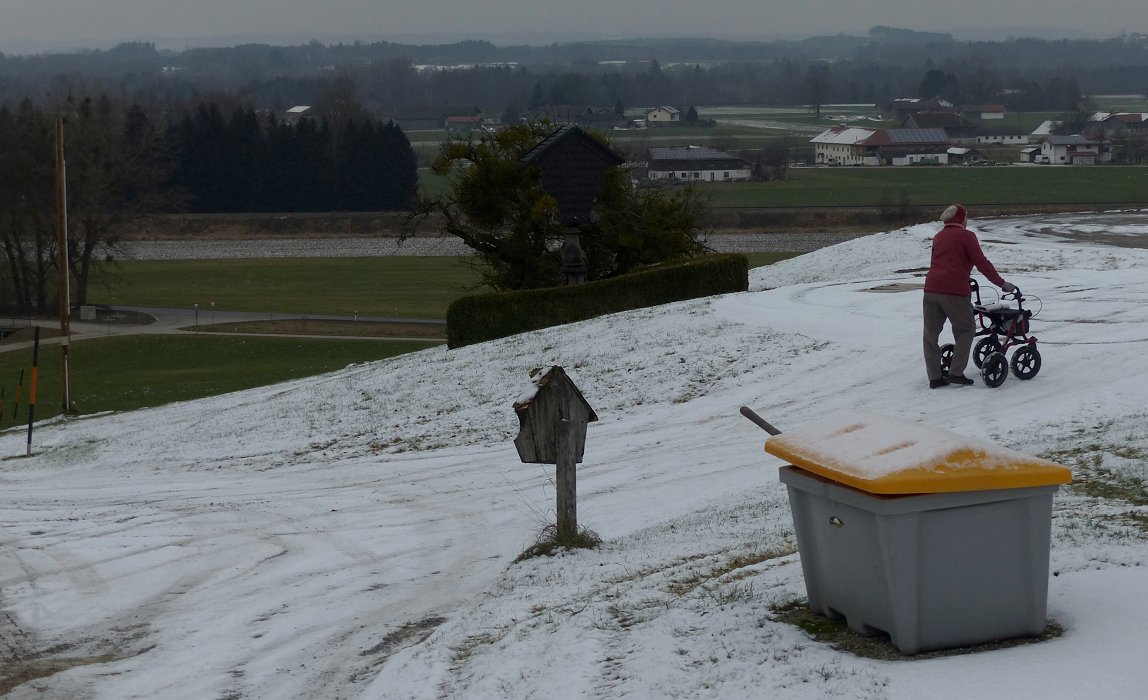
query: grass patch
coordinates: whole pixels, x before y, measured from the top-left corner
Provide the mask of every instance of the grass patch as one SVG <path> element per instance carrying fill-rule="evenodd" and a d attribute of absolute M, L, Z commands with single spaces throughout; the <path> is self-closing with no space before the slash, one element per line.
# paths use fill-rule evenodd
<path fill-rule="evenodd" d="M 801 255 L 803 253 L 789 252 L 781 252 L 777 253 L 770 252 L 766 253 L 743 253 L 748 260 L 750 268 L 761 267 L 766 266 Z"/>
<path fill-rule="evenodd" d="M 1088 444 L 1067 449 L 1052 451 L 1040 456 L 1069 467 L 1073 474 L 1073 481 L 1065 486 L 1066 490 L 1088 497 L 1110 501 L 1121 501 L 1136 507 L 1148 506 L 1148 484 L 1140 477 L 1122 474 L 1104 466 L 1106 454 L 1119 459 L 1142 461 L 1148 458 L 1148 451 L 1131 446 L 1104 447 L 1098 444 Z"/>
<path fill-rule="evenodd" d="M 226 393 L 337 370 L 352 364 L 381 359 L 433 346 L 435 342 L 340 340 L 252 337 L 221 337 L 204 334 L 116 336 L 73 342 L 70 353 L 72 399 L 77 412 L 125 411 Z M 0 353 L 0 384 L 6 398 L 0 411 L 0 428 L 27 421 L 26 405 L 30 386 L 31 349 Z M 39 420 L 61 414 L 62 407 L 62 353 L 58 345 L 41 345 L 35 418 Z M 22 399 L 18 416 L 13 416 L 20 372 L 24 371 Z"/>
<path fill-rule="evenodd" d="M 1057 638 L 1063 634 L 1063 629 L 1055 621 L 1050 621 L 1042 634 L 1034 637 L 1023 637 L 933 651 L 910 655 L 903 654 L 891 642 L 887 636 L 882 635 L 865 637 L 848 628 L 846 621 L 842 619 L 835 620 L 813 612 L 805 601 L 795 601 L 786 605 L 774 607 L 772 611 L 779 621 L 798 627 L 815 640 L 828 645 L 837 650 L 853 654 L 860 657 L 887 661 L 904 660 L 922 660 L 990 651 L 1021 646 Z"/>
<path fill-rule="evenodd" d="M 201 319 L 206 321 L 212 302 L 215 310 L 258 311 L 281 313 L 348 315 L 444 319 L 449 304 L 475 287 L 480 277 L 468 264 L 468 258 L 387 256 L 364 258 L 293 258 L 159 261 L 122 261 L 113 265 L 103 284 L 90 289 L 90 303 L 123 306 L 190 308 L 199 303 Z"/>
<path fill-rule="evenodd" d="M 1148 168 L 1115 166 L 1095 167 L 1014 167 L 974 168 L 950 167 L 851 167 L 790 169 L 786 180 L 765 182 L 702 183 L 698 186 L 710 196 L 713 207 L 812 207 L 851 206 L 878 207 L 890 201 L 909 206 L 942 207 L 955 200 L 967 205 L 1145 203 L 1148 190 Z"/>
<path fill-rule="evenodd" d="M 553 556 L 562 550 L 571 549 L 595 549 L 603 542 L 601 538 L 596 532 L 580 526 L 574 535 L 561 537 L 559 535 L 557 525 L 551 524 L 545 527 L 536 539 L 535 543 L 522 552 L 514 561 L 519 562 L 542 556 Z"/>
<path fill-rule="evenodd" d="M 196 332 L 240 334 L 270 334 L 320 336 L 336 336 L 352 338 L 405 338 L 446 341 L 446 324 L 386 322 L 346 321 L 315 319 L 289 319 L 285 320 L 269 320 L 200 325 L 196 327 Z"/>
<path fill-rule="evenodd" d="M 34 680 L 51 676 L 75 668 L 88 665 L 109 663 L 120 660 L 124 657 L 113 654 L 105 654 L 89 657 L 67 657 L 44 659 L 5 661 L 0 664 L 0 697 L 19 686 Z"/>

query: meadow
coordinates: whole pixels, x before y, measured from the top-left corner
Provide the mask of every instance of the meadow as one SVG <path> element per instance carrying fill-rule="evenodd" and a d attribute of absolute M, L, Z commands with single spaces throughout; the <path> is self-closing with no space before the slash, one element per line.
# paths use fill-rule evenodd
<path fill-rule="evenodd" d="M 93 290 L 91 303 L 128 306 L 188 308 L 198 302 L 204 310 L 213 300 L 217 310 L 307 314 L 331 314 L 442 319 L 450 302 L 473 287 L 478 275 L 459 257 L 382 257 L 356 258 L 135 261 L 117 262 L 105 286 Z M 144 408 L 249 388 L 340 369 L 350 364 L 377 360 L 438 345 L 435 340 L 334 339 L 191 333 L 178 335 L 74 336 L 70 354 L 73 408 L 83 414 Z M 27 422 L 27 399 L 31 381 L 32 349 L 0 352 L 0 386 L 6 406 L 0 404 L 0 427 Z M 62 354 L 58 345 L 44 342 L 40 351 L 37 420 L 59 415 L 62 409 Z M 23 406 L 15 414 L 15 402 L 22 375 Z M 206 311 L 202 331 L 210 330 Z"/>
<path fill-rule="evenodd" d="M 69 355 L 73 409 L 80 414 L 133 410 L 230 392 L 333 371 L 354 364 L 376 360 L 430 347 L 438 343 L 421 341 L 337 340 L 188 334 L 184 335 L 135 335 L 85 339 L 75 336 Z M 0 353 L 0 388 L 5 398 L 0 404 L 0 428 L 28 424 L 27 406 L 31 390 L 32 348 Z M 62 414 L 62 352 L 58 344 L 44 344 L 40 347 L 35 419 L 42 420 Z"/>
<path fill-rule="evenodd" d="M 725 183 L 698 183 L 715 208 L 827 207 L 878 207 L 892 203 L 934 207 L 939 204 L 959 201 L 974 205 L 1082 205 L 1148 203 L 1148 167 L 1130 166 L 1077 167 L 1021 165 L 979 167 L 944 166 L 890 167 L 790 167 L 784 180 Z M 448 182 L 425 171 L 420 174 L 420 182 L 428 194 L 440 194 L 446 191 Z"/>
<path fill-rule="evenodd" d="M 994 167 L 848 167 L 790 168 L 784 181 L 701 184 L 714 207 L 870 207 L 893 203 L 933 207 L 957 200 L 970 205 L 1083 205 L 1139 203 L 1148 202 L 1148 168 L 1130 166 L 1074 167 L 1013 165 Z"/>
<path fill-rule="evenodd" d="M 480 278 L 465 258 L 442 256 L 412 257 L 388 257 L 324 258 L 284 258 L 209 260 L 119 261 L 112 266 L 100 285 L 90 291 L 90 303 L 123 306 L 190 308 L 198 303 L 203 310 L 213 303 L 216 310 L 444 319 L 449 302 L 473 289 Z"/>

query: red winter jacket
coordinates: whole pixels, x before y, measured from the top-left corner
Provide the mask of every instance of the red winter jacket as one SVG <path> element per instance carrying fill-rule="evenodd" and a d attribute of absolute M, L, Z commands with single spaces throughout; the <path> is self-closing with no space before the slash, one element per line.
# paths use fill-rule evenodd
<path fill-rule="evenodd" d="M 1005 282 L 982 252 L 975 234 L 959 224 L 947 224 L 933 237 L 930 267 L 925 278 L 924 292 L 968 297 L 970 293 L 969 277 L 974 266 L 995 285 L 1002 286 Z"/>

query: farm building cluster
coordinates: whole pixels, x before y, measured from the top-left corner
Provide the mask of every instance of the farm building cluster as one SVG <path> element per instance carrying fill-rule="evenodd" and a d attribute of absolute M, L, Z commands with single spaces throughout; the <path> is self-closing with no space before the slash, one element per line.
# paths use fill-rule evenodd
<path fill-rule="evenodd" d="M 1076 134 L 1055 133 L 1057 124 L 1048 120 L 1031 133 L 1006 127 L 1006 108 L 1001 105 L 976 105 L 954 108 L 952 104 L 939 100 L 893 100 L 888 110 L 900 126 L 893 128 L 880 128 L 840 125 L 827 129 L 811 140 L 816 164 L 849 166 L 974 164 L 986 161 L 977 147 L 989 145 L 1019 145 L 1017 161 L 1025 163 L 1071 165 L 1091 165 L 1114 162 L 1113 139 L 1130 136 L 1148 137 L 1148 114 L 1099 112 L 1090 116 L 1081 132 Z M 982 122 L 1000 120 L 1002 126 L 986 129 L 973 118 Z"/>

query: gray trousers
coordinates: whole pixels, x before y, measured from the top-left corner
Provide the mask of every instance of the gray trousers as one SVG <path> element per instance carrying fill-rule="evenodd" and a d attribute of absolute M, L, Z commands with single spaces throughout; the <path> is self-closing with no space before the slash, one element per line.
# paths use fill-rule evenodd
<path fill-rule="evenodd" d="M 955 347 L 949 372 L 953 375 L 963 374 L 969 360 L 972 343 L 976 330 L 974 313 L 970 297 L 931 293 L 925 292 L 923 302 L 923 348 L 927 374 L 930 381 L 942 378 L 939 338 L 946 320 L 951 324 Z"/>

